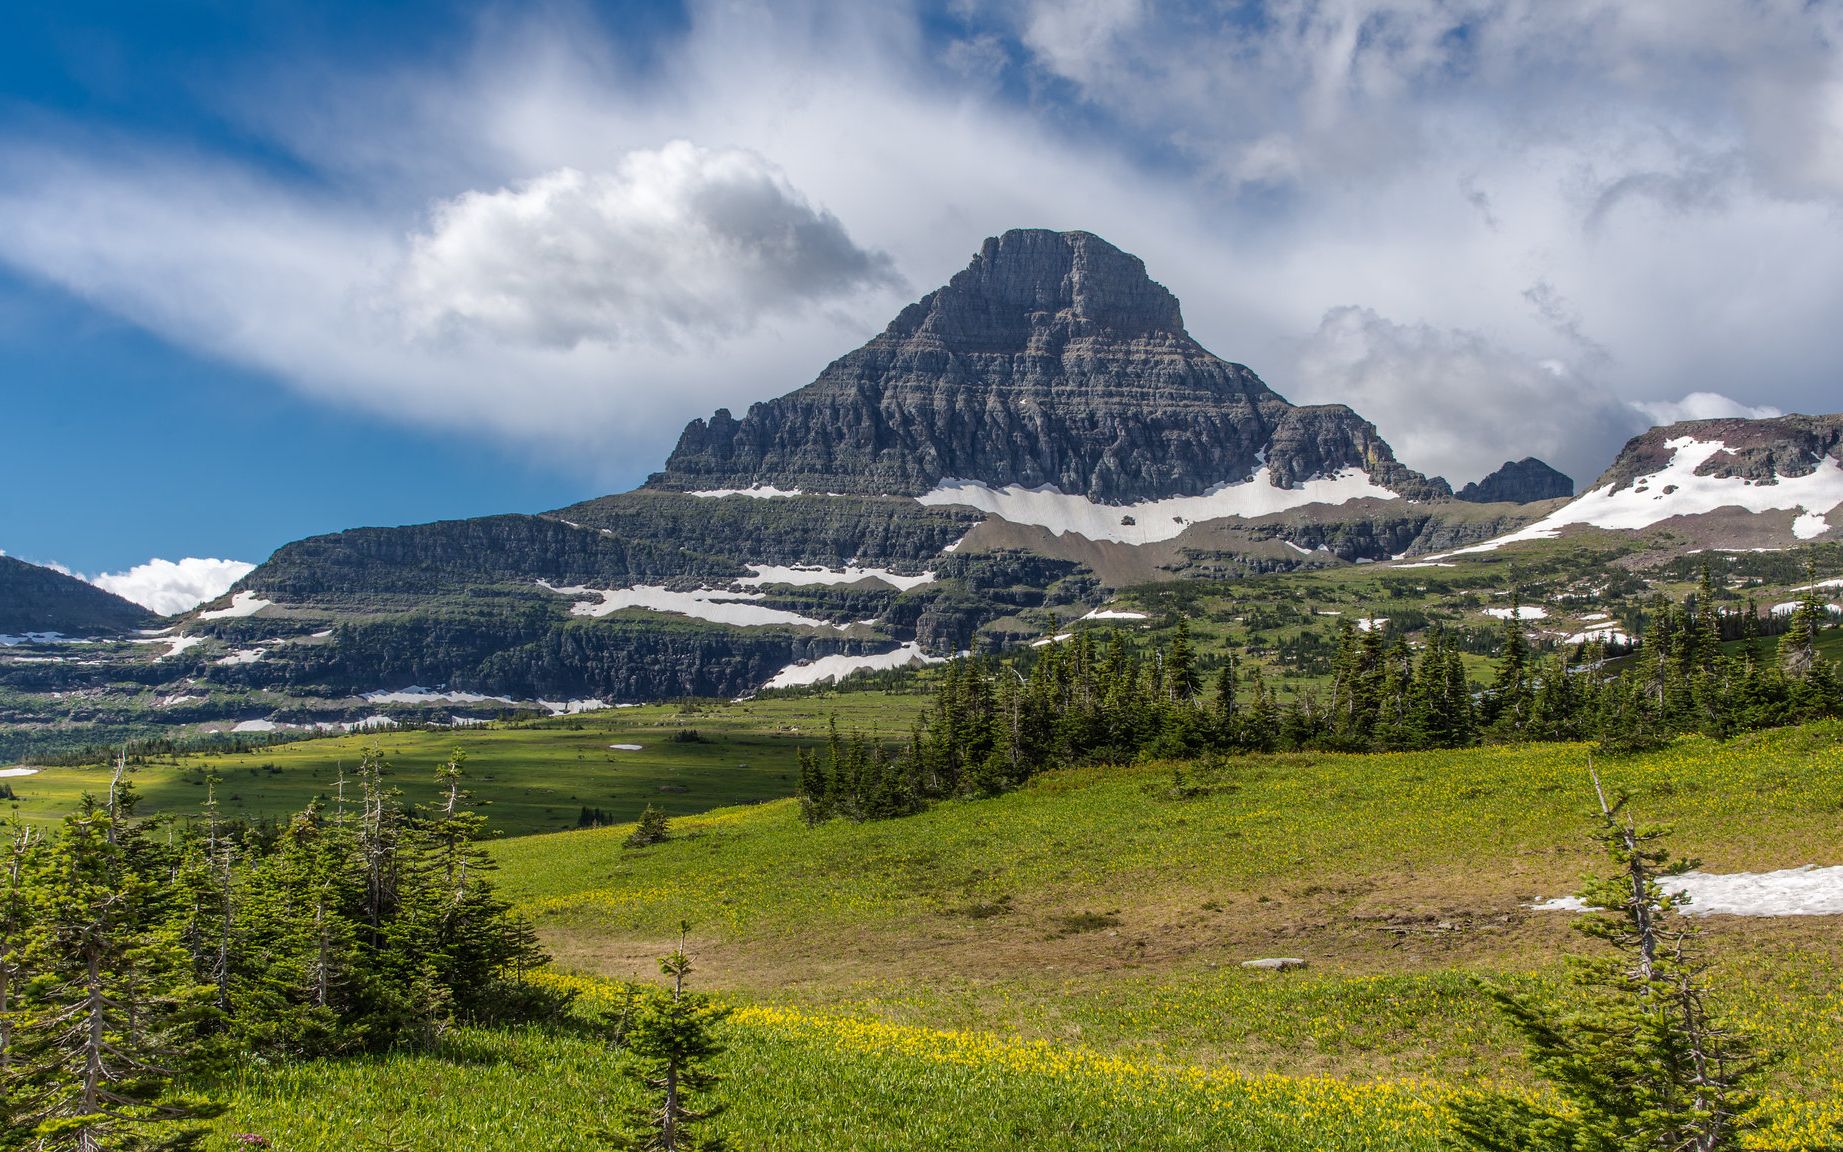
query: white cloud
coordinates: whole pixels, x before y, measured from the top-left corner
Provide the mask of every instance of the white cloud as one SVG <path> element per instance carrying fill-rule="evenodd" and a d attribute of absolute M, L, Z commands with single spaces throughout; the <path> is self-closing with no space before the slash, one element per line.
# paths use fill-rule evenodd
<path fill-rule="evenodd" d="M 909 6 L 693 1 L 686 31 L 656 43 L 641 67 L 588 26 L 555 15 L 501 18 L 471 51 L 426 70 L 286 78 L 222 92 L 223 111 L 312 180 L 275 178 L 240 160 L 181 151 L 138 152 L 77 134 L 0 140 L 0 259 L 201 353 L 253 367 L 336 405 L 428 426 L 486 433 L 624 482 L 655 468 L 685 419 L 788 391 L 876 331 L 908 300 L 890 273 L 925 291 L 961 268 L 983 237 L 1017 225 L 1088 229 L 1135 253 L 1181 297 L 1193 335 L 1298 400 L 1343 400 L 1377 422 L 1409 464 L 1462 481 L 1532 452 L 1578 476 L 1594 476 L 1639 417 L 1628 405 L 1714 385 L 1742 406 L 1834 410 L 1842 293 L 1843 7 L 1788 0 L 1271 0 L 1234 9 L 1094 0 L 1051 7 L 954 0 L 963 35 L 943 45 Z M 750 246 L 777 233 L 807 236 L 812 247 Z M 726 216 L 700 198 L 715 188 L 736 196 Z"/>
<path fill-rule="evenodd" d="M 224 594 L 236 582 L 255 568 L 253 564 L 232 560 L 188 557 L 176 562 L 157 558 L 123 572 L 102 574 L 90 579 L 94 585 L 165 616 L 178 615 Z"/>
<path fill-rule="evenodd" d="M 658 150 L 632 151 L 613 172 L 588 174 L 566 167 L 496 192 L 468 192 L 436 206 L 429 232 L 414 237 L 398 288 L 408 320 L 421 333 L 462 330 L 523 344 L 568 348 L 586 340 L 665 340 L 747 331 L 764 315 L 793 313 L 864 287 L 889 287 L 897 283 L 889 257 L 857 248 L 835 215 L 813 207 L 773 165 L 753 153 L 737 150 L 712 151 L 678 140 Z"/>
<path fill-rule="evenodd" d="M 1707 391 L 1696 391 L 1674 401 L 1635 402 L 1630 405 L 1654 425 L 1667 425 L 1681 421 L 1729 418 L 1762 419 L 1784 415 L 1780 409 L 1765 405 L 1747 405 L 1721 394 Z"/>
<path fill-rule="evenodd" d="M 1559 361 L 1537 361 L 1511 352 L 1474 333 L 1394 323 L 1363 307 L 1331 309 L 1313 336 L 1302 345 L 1296 367 L 1295 402 L 1345 402 L 1373 421 L 1404 463 L 1424 471 L 1445 471 L 1455 487 L 1484 476 L 1506 461 L 1532 454 L 1577 477 L 1597 475 L 1621 443 L 1644 426 L 1635 413 Z"/>

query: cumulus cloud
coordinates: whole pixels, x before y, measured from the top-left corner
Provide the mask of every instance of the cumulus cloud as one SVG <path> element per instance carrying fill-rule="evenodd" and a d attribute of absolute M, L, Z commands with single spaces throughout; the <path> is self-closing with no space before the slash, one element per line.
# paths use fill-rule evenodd
<path fill-rule="evenodd" d="M 1707 391 L 1696 391 L 1674 401 L 1634 402 L 1631 406 L 1654 425 L 1666 425 L 1680 421 L 1728 418 L 1760 419 L 1780 416 L 1784 413 L 1778 408 L 1766 405 L 1748 405 L 1721 394 Z"/>
<path fill-rule="evenodd" d="M 566 349 L 586 340 L 665 339 L 746 331 L 765 315 L 794 313 L 861 288 L 893 287 L 900 282 L 887 255 L 858 248 L 835 215 L 811 205 L 776 166 L 750 151 L 708 150 L 677 140 L 660 149 L 630 152 L 612 173 L 587 173 L 566 167 L 497 191 L 465 193 L 436 206 L 429 231 L 415 236 L 398 287 L 408 321 L 421 333 L 462 330 L 518 343 Z"/>
<path fill-rule="evenodd" d="M 1445 471 L 1455 487 L 1487 474 L 1506 461 L 1534 454 L 1578 479 L 1598 474 L 1624 440 L 1645 426 L 1634 411 L 1557 360 L 1531 360 L 1474 333 L 1395 323 L 1366 308 L 1349 306 L 1332 309 L 1299 351 L 1294 401 L 1347 403 L 1373 421 L 1404 463 L 1425 471 Z"/>
<path fill-rule="evenodd" d="M 89 579 L 94 585 L 164 616 L 177 615 L 223 595 L 231 586 L 254 569 L 256 565 L 234 560 L 188 557 L 176 562 L 157 558 L 123 572 L 102 574 Z"/>

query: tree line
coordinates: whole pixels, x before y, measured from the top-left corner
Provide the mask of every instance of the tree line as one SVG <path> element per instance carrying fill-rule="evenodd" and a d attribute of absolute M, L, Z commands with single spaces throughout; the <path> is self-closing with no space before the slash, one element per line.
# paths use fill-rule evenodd
<path fill-rule="evenodd" d="M 1783 619 L 1720 606 L 1705 568 L 1699 588 L 1678 604 L 1660 598 L 1649 607 L 1645 634 L 1634 655 L 1612 658 L 1603 639 L 1546 655 L 1531 647 L 1513 595 L 1488 685 L 1471 679 L 1454 635 L 1435 626 L 1416 650 L 1403 635 L 1341 620 L 1326 685 L 1280 698 L 1259 665 L 1231 651 L 1206 668 L 1181 618 L 1167 644 L 1146 648 L 1120 631 L 1082 633 L 1011 662 L 965 657 L 946 666 L 905 748 L 893 748 L 832 730 L 826 748 L 801 754 L 800 794 L 807 821 L 900 817 L 946 797 L 1003 793 L 1051 766 L 1288 750 L 1387 751 L 1466 747 L 1483 742 L 1597 740 L 1616 750 L 1637 750 L 1692 731 L 1716 736 L 1843 715 L 1843 674 L 1816 650 L 1820 632 L 1833 621 L 1814 583 Z M 1778 635 L 1775 655 L 1762 642 L 1769 632 Z"/>

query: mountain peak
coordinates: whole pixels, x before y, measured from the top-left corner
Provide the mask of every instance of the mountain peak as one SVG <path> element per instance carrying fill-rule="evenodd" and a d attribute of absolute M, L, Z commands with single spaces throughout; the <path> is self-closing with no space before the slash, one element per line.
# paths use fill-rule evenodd
<path fill-rule="evenodd" d="M 1250 369 L 1212 355 L 1185 332 L 1177 298 L 1149 277 L 1142 261 L 1086 231 L 1014 230 L 986 240 L 968 266 L 943 286 L 905 309 L 879 336 L 830 364 L 813 383 L 735 416 L 723 410 L 688 425 L 665 467 L 647 486 L 668 492 L 753 489 L 920 497 L 945 481 L 1042 488 L 1114 505 L 1191 494 L 1252 478 L 1261 467 L 1277 488 L 1354 469 L 1411 498 L 1447 498 L 1450 489 L 1401 467 L 1370 425 L 1343 406 L 1296 407 L 1267 387 Z"/>
<path fill-rule="evenodd" d="M 1150 278 L 1142 261 L 1089 232 L 1016 229 L 986 240 L 972 262 L 941 288 L 905 310 L 889 328 L 888 335 L 937 334 L 961 339 L 982 334 L 1000 340 L 1013 339 L 1034 329 L 1063 328 L 1072 336 L 1105 333 L 1127 338 L 1156 334 L 1185 337 L 1179 301 L 1168 289 Z"/>
<path fill-rule="evenodd" d="M 1571 498 L 1575 493 L 1572 479 L 1536 457 L 1527 457 L 1519 461 L 1507 461 L 1498 469 L 1479 481 L 1467 484 L 1455 494 L 1458 500 L 1485 503 L 1499 502 L 1526 503 L 1561 498 Z"/>

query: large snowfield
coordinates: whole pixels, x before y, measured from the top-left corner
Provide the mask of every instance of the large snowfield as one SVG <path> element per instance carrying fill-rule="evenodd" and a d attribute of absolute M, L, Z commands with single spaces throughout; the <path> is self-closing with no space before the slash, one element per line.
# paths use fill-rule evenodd
<path fill-rule="evenodd" d="M 1200 495 L 1170 498 L 1127 505 L 1098 504 L 1083 496 L 1065 494 L 1051 485 L 1033 489 L 1012 485 L 998 490 L 977 481 L 948 479 L 917 499 L 929 506 L 968 505 L 1013 523 L 1042 526 L 1057 534 L 1073 534 L 1092 540 L 1140 545 L 1173 539 L 1194 523 L 1230 517 L 1258 517 L 1314 504 L 1337 505 L 1364 498 L 1399 500 L 1397 493 L 1373 483 L 1361 470 L 1347 469 L 1327 478 L 1310 479 L 1294 489 L 1273 486 L 1269 469 L 1263 465 L 1244 481 L 1219 485 Z"/>

